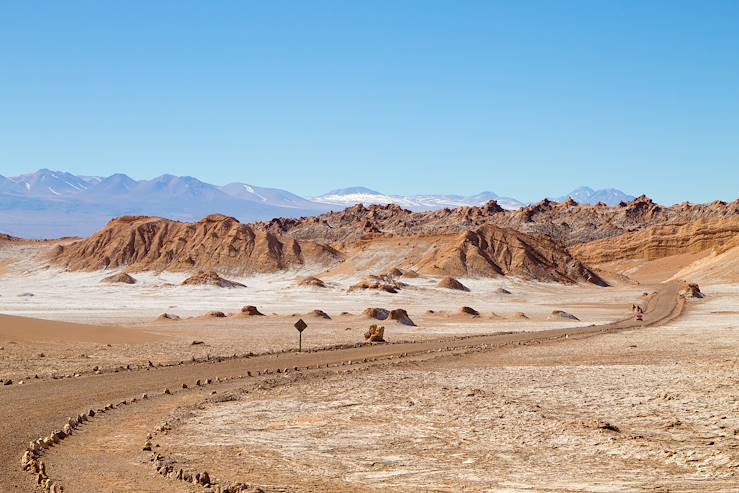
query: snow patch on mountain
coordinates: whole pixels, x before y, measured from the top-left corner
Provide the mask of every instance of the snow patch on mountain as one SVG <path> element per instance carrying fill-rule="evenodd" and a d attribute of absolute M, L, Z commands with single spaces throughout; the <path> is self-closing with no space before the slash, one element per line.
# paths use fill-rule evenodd
<path fill-rule="evenodd" d="M 526 205 L 515 199 L 499 196 L 492 192 L 483 192 L 470 196 L 448 194 L 444 195 L 429 194 L 419 195 L 388 195 L 363 187 L 351 187 L 332 191 L 312 199 L 316 202 L 337 206 L 346 207 L 360 203 L 365 204 L 395 204 L 407 209 L 419 211 L 468 206 L 480 206 L 491 200 L 496 200 L 503 209 L 516 210 Z"/>
<path fill-rule="evenodd" d="M 583 204 L 596 204 L 601 202 L 613 207 L 621 202 L 629 202 L 635 198 L 635 196 L 629 195 L 620 190 L 614 188 L 610 188 L 595 190 L 586 186 L 578 188 L 563 196 L 554 199 L 558 201 L 563 201 L 570 197 L 577 202 Z"/>

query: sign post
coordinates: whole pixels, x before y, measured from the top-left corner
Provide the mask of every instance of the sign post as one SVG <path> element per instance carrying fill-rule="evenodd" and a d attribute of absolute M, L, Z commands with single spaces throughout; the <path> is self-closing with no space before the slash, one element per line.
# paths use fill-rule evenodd
<path fill-rule="evenodd" d="M 302 333 L 305 328 L 307 328 L 307 324 L 301 319 L 299 319 L 294 325 L 294 326 L 299 333 L 299 352 L 302 352 Z"/>

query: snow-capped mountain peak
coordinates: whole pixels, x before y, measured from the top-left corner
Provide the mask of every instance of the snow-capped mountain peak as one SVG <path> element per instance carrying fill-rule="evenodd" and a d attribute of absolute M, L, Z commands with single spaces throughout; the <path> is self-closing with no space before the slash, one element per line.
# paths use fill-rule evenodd
<path fill-rule="evenodd" d="M 447 207 L 451 208 L 465 206 L 479 206 L 491 200 L 497 200 L 501 207 L 513 210 L 525 206 L 520 201 L 511 198 L 501 197 L 492 192 L 483 192 L 470 196 L 448 194 L 440 195 L 435 194 L 415 195 L 388 195 L 363 187 L 351 187 L 332 191 L 312 199 L 315 201 L 329 205 L 346 207 L 360 203 L 367 204 L 396 204 L 404 208 L 417 211 L 439 209 Z"/>
<path fill-rule="evenodd" d="M 617 205 L 621 202 L 629 202 L 636 197 L 627 194 L 615 188 L 611 188 L 595 190 L 587 186 L 583 186 L 577 188 L 566 195 L 556 198 L 557 201 L 563 201 L 570 197 L 578 203 L 587 204 L 594 204 L 601 202 L 611 206 Z"/>
<path fill-rule="evenodd" d="M 8 178 L 13 184 L 8 191 L 16 191 L 30 195 L 37 196 L 48 196 L 52 197 L 78 193 L 86 191 L 90 187 L 90 183 L 81 177 L 62 171 L 55 171 L 48 169 L 41 169 L 33 173 Z"/>

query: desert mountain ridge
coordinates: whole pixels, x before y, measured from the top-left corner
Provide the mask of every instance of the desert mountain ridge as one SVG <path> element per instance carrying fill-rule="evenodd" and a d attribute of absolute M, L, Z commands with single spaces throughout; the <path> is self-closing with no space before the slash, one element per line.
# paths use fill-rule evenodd
<path fill-rule="evenodd" d="M 210 215 L 195 223 L 187 223 L 152 217 L 126 216 L 110 221 L 106 227 L 89 238 L 54 247 L 50 261 L 71 270 L 87 271 L 124 268 L 128 271 L 218 271 L 241 275 L 296 269 L 304 267 L 327 269 L 346 264 L 360 265 L 367 252 L 367 240 L 358 242 L 361 247 L 344 243 L 329 244 L 312 240 L 298 240 L 240 223 L 234 218 L 222 215 Z M 606 285 L 600 277 L 571 255 L 560 243 L 548 238 L 539 238 L 513 230 L 492 225 L 486 225 L 469 231 L 455 232 L 432 236 L 408 236 L 404 246 L 383 246 L 384 238 L 378 238 L 369 248 L 384 249 L 385 257 L 395 254 L 398 264 L 407 269 L 434 276 L 455 276 L 478 277 L 513 276 L 534 280 L 564 283 L 586 282 L 601 285 Z M 381 272 L 395 266 L 375 263 L 351 269 L 352 274 Z"/>
<path fill-rule="evenodd" d="M 431 276 L 482 277 L 509 276 L 548 282 L 570 283 L 585 282 L 605 286 L 607 282 L 588 266 L 626 258 L 651 258 L 701 251 L 735 241 L 739 228 L 739 201 L 697 205 L 685 204 L 669 207 L 660 206 L 647 197 L 643 196 L 611 208 L 604 204 L 582 205 L 570 198 L 560 203 L 548 199 L 516 211 L 506 211 L 493 200 L 480 207 L 464 207 L 426 212 L 413 212 L 395 205 L 357 205 L 344 210 L 311 217 L 244 224 L 229 216 L 215 213 L 193 223 L 146 216 L 124 216 L 110 221 L 103 229 L 86 239 L 57 246 L 51 261 L 71 270 L 125 269 L 132 271 L 218 271 L 230 274 L 244 275 L 306 268 L 339 272 L 352 275 L 376 275 L 392 269 L 403 269 Z"/>
<path fill-rule="evenodd" d="M 392 235 L 401 236 L 457 233 L 477 228 L 488 224 L 511 229 L 536 236 L 546 236 L 568 245 L 572 245 L 617 236 L 653 225 L 667 223 L 684 223 L 703 218 L 715 218 L 739 215 L 739 199 L 729 203 L 718 201 L 708 204 L 694 204 L 685 203 L 668 207 L 657 204 L 643 195 L 627 203 L 623 201 L 613 208 L 603 204 L 579 204 L 571 198 L 560 203 L 547 199 L 515 211 L 505 211 L 494 199 L 481 206 L 455 208 L 424 212 L 413 212 L 394 204 L 365 206 L 361 204 L 343 210 L 299 219 L 281 218 L 254 224 L 255 228 L 297 239 L 320 239 L 333 242 L 353 242 L 365 237 Z"/>

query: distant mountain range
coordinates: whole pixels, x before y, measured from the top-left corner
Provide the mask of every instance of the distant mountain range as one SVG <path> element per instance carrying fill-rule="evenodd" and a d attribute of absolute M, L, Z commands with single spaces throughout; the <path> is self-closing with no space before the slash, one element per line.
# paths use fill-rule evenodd
<path fill-rule="evenodd" d="M 0 232 L 27 238 L 45 238 L 65 236 L 86 236 L 101 228 L 113 217 L 124 215 L 155 215 L 178 220 L 191 221 L 216 212 L 233 216 L 242 221 L 267 220 L 276 217 L 297 217 L 319 214 L 331 210 L 339 210 L 358 203 L 373 204 L 394 203 L 411 210 L 426 210 L 480 205 L 495 199 L 504 208 L 513 210 L 527 205 L 511 197 L 502 197 L 492 192 L 482 192 L 473 196 L 451 195 L 387 195 L 361 186 L 336 190 L 308 199 L 284 190 L 260 187 L 238 182 L 220 186 L 210 184 L 188 176 L 163 175 L 149 180 L 135 180 L 124 174 L 115 174 L 107 177 L 79 176 L 67 172 L 42 169 L 33 173 L 12 177 L 0 176 Z M 634 198 L 616 190 L 594 190 L 583 186 L 568 194 L 580 203 L 593 203 L 601 201 L 611 205 Z"/>
<path fill-rule="evenodd" d="M 345 207 L 359 203 L 370 204 L 382 204 L 393 203 L 410 210 L 431 210 L 443 208 L 454 208 L 464 206 L 479 206 L 491 200 L 497 200 L 501 207 L 505 209 L 513 210 L 523 207 L 525 204 L 513 198 L 501 197 L 492 192 L 482 192 L 473 196 L 450 195 L 388 195 L 363 187 L 352 187 L 332 191 L 320 196 L 314 197 L 314 201 L 330 205 Z"/>
<path fill-rule="evenodd" d="M 611 206 L 617 205 L 621 202 L 628 202 L 636 198 L 619 190 L 611 188 L 598 190 L 593 190 L 592 188 L 584 186 L 576 189 L 566 195 L 555 198 L 559 202 L 563 201 L 570 197 L 578 203 L 589 204 L 595 204 L 601 202 Z"/>

